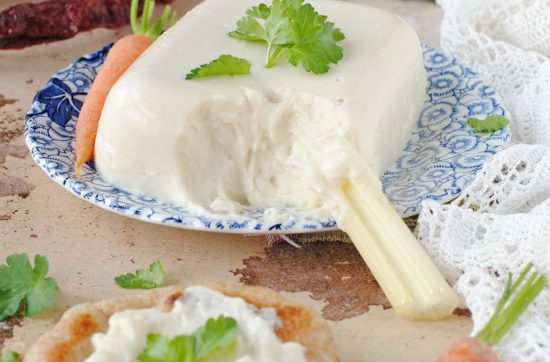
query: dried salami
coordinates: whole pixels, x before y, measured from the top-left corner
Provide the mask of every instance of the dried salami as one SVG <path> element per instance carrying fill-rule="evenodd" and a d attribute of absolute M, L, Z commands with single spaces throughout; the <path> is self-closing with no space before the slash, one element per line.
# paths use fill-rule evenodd
<path fill-rule="evenodd" d="M 44 42 L 69 38 L 81 32 L 101 27 L 110 28 L 116 28 L 129 23 L 129 12 L 131 0 L 50 0 L 35 4 L 25 3 L 16 5 L 0 12 L 0 48 L 21 48 L 26 46 Z M 160 3 L 168 3 L 172 0 L 156 0 Z"/>

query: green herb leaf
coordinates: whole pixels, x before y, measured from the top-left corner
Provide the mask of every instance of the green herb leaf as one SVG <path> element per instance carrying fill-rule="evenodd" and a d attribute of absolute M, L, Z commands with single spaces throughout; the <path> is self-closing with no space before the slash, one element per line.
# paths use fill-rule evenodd
<path fill-rule="evenodd" d="M 194 345 L 195 339 L 191 336 L 180 336 L 170 339 L 159 334 L 149 334 L 147 337 L 147 347 L 138 357 L 139 362 L 192 362 L 196 360 L 194 353 Z"/>
<path fill-rule="evenodd" d="M 0 357 L 0 362 L 18 362 L 22 359 L 20 359 L 20 355 L 17 352 L 13 351 L 5 351 Z"/>
<path fill-rule="evenodd" d="M 334 39 L 334 28 L 332 23 L 326 21 L 326 17 L 318 14 L 311 5 L 307 4 L 300 7 L 291 22 L 290 32 L 294 45 L 288 49 L 287 56 L 290 63 L 294 65 L 302 64 L 306 71 L 321 74 L 328 72 L 330 65 L 338 63 L 343 58 L 343 49 L 337 45 Z M 339 31 L 336 36 L 341 36 Z"/>
<path fill-rule="evenodd" d="M 37 254 L 34 259 L 34 270 L 26 253 L 9 255 L 6 259 L 6 265 L 0 265 L 0 321 L 16 314 L 21 306 L 21 302 L 24 301 L 25 315 L 31 317 L 41 313 L 52 306 L 56 298 L 56 292 L 58 286 L 54 279 L 45 276 L 48 272 L 48 262 L 46 257 Z"/>
<path fill-rule="evenodd" d="M 115 280 L 116 283 L 123 288 L 130 289 L 149 289 L 157 287 L 161 285 L 163 281 L 165 276 L 165 272 L 159 260 L 150 265 L 148 269 L 140 269 L 133 273 L 129 273 L 116 277 Z"/>
<path fill-rule="evenodd" d="M 482 120 L 475 117 L 472 117 L 467 120 L 467 125 L 471 127 L 478 133 L 491 133 L 499 130 L 503 128 L 508 125 L 509 125 L 510 121 L 502 115 L 492 115 Z"/>
<path fill-rule="evenodd" d="M 208 64 L 204 64 L 194 69 L 188 74 L 186 75 L 186 79 L 190 80 L 208 76 L 229 75 L 237 75 L 250 74 L 250 70 L 251 64 L 247 60 L 235 57 L 231 55 L 222 55 Z"/>
<path fill-rule="evenodd" d="M 147 338 L 147 347 L 138 357 L 139 362 L 193 362 L 206 359 L 216 352 L 229 347 L 234 344 L 238 336 L 238 327 L 236 321 L 232 318 L 221 316 L 216 319 L 210 318 L 204 326 L 200 328 L 192 335 L 188 336 L 184 335 L 175 337 L 171 339 L 158 334 L 149 334 Z"/>
<path fill-rule="evenodd" d="M 343 49 L 335 43 L 345 39 L 343 32 L 332 23 L 328 21 L 326 16 L 318 14 L 310 4 L 304 4 L 303 0 L 273 0 L 271 6 L 264 4 L 248 9 L 245 16 L 238 21 L 236 30 L 229 33 L 230 37 L 250 41 L 258 41 L 267 43 L 266 67 L 273 67 L 283 56 L 287 57 L 290 63 L 296 66 L 301 64 L 306 71 L 318 74 L 328 73 L 331 64 L 336 64 L 343 58 Z"/>
<path fill-rule="evenodd" d="M 338 28 L 334 28 L 333 33 L 333 38 L 335 42 L 341 41 L 345 39 L 345 36 L 343 32 Z M 331 23 L 333 27 L 335 26 Z"/>
<path fill-rule="evenodd" d="M 289 2 L 284 0 L 273 0 L 269 16 L 265 21 L 265 25 L 268 38 L 268 48 L 270 48 L 274 45 L 286 45 L 291 42 L 291 38 L 289 26 L 290 22 L 290 18 L 296 10 L 296 4 L 289 4 Z"/>
<path fill-rule="evenodd" d="M 194 333 L 195 341 L 195 354 L 197 359 L 202 359 L 207 357 L 216 351 L 227 347 L 234 343 L 238 335 L 238 329 L 237 322 L 232 318 L 222 316 L 216 319 L 209 319 L 204 326 Z"/>
<path fill-rule="evenodd" d="M 246 13 L 247 15 L 255 18 L 266 19 L 269 17 L 270 13 L 270 7 L 267 5 L 263 3 L 262 2 L 259 6 L 255 6 L 247 10 Z"/>
<path fill-rule="evenodd" d="M 268 36 L 266 31 L 256 18 L 251 16 L 247 16 L 240 19 L 237 23 L 237 30 L 229 33 L 230 36 L 239 39 L 251 41 L 268 41 Z"/>

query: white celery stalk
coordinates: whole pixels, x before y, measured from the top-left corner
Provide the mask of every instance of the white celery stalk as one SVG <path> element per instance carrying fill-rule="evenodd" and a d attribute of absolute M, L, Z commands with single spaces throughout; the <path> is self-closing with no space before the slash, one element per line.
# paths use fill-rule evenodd
<path fill-rule="evenodd" d="M 383 193 L 377 181 L 366 176 L 345 182 L 341 190 L 349 208 L 339 221 L 339 225 L 350 237 L 392 305 L 396 313 L 405 319 L 420 320 L 431 320 L 440 319 L 451 314 L 458 304 L 458 297 L 448 284 L 433 262 L 420 245 Z"/>

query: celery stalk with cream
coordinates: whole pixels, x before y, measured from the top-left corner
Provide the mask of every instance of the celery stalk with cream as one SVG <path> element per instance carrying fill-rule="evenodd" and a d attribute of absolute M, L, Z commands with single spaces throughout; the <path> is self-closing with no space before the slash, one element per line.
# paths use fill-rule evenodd
<path fill-rule="evenodd" d="M 423 249 L 382 192 L 378 180 L 366 176 L 346 182 L 342 188 L 342 194 L 349 208 L 339 221 L 339 225 L 350 237 L 398 315 L 411 320 L 436 320 L 451 315 L 458 305 L 459 301 L 457 294 L 452 290 L 433 262 Z"/>

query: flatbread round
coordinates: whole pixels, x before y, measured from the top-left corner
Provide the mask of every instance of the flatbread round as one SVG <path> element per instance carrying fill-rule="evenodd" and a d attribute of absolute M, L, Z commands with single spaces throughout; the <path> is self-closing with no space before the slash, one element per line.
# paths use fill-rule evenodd
<path fill-rule="evenodd" d="M 171 286 L 143 292 L 130 296 L 119 297 L 105 300 L 95 303 L 87 303 L 74 306 L 66 312 L 56 326 L 39 338 L 24 357 L 24 362 L 78 362 L 83 361 L 94 351 L 90 340 L 94 333 L 107 331 L 109 317 L 115 313 L 129 309 L 140 309 L 157 307 L 167 311 L 171 310 L 176 299 L 184 294 L 184 286 Z M 221 292 L 228 296 L 239 297 L 259 308 L 264 307 L 274 307 L 283 325 L 275 331 L 282 341 L 295 341 L 303 345 L 306 349 L 306 356 L 309 362 L 331 362 L 338 361 L 333 338 L 331 331 L 326 322 L 318 313 L 298 304 L 293 303 L 285 299 L 273 290 L 261 287 L 237 286 L 230 286 L 222 284 L 207 285 L 207 287 Z"/>

